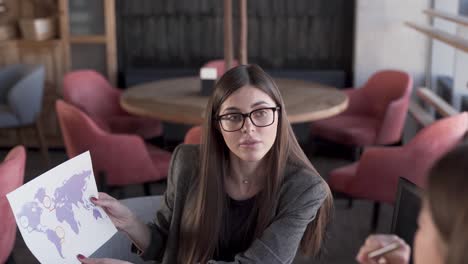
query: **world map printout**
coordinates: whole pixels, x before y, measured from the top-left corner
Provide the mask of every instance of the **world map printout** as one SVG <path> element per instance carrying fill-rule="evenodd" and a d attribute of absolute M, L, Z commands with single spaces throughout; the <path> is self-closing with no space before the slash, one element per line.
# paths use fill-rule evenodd
<path fill-rule="evenodd" d="M 75 258 L 79 254 L 89 256 L 114 235 L 117 231 L 107 215 L 103 210 L 90 202 L 90 197 L 98 195 L 89 152 L 86 152 L 65 162 L 30 181 L 7 195 L 10 205 L 12 209 L 19 229 L 26 244 L 36 258 L 42 263 L 81 263 Z"/>

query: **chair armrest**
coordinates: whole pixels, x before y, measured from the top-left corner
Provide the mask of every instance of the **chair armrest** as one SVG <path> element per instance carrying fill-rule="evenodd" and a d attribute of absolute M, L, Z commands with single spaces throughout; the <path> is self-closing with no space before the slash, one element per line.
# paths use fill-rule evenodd
<path fill-rule="evenodd" d="M 98 157 L 105 157 L 106 160 L 112 160 L 112 166 L 109 166 L 105 169 L 109 176 L 112 175 L 135 175 L 134 178 L 149 178 L 148 175 L 152 175 L 156 169 L 145 144 L 142 138 L 138 136 L 125 134 L 111 134 L 106 132 L 97 138 L 96 139 L 94 151 Z M 108 182 L 113 182 L 110 178 Z"/>
<path fill-rule="evenodd" d="M 376 144 L 391 144 L 396 142 L 401 138 L 408 110 L 409 102 L 409 97 L 405 96 L 393 101 L 388 105 L 378 132 L 376 140 Z"/>
<path fill-rule="evenodd" d="M 391 203 L 393 203 L 397 188 L 398 178 L 405 175 L 407 173 L 404 169 L 410 169 L 406 166 L 408 158 L 406 152 L 403 151 L 403 147 L 368 147 L 364 152 L 361 157 L 356 173 L 355 180 L 350 184 L 349 189 L 352 190 L 352 194 L 358 197 Z"/>
<path fill-rule="evenodd" d="M 18 117 L 22 124 L 29 124 L 34 123 L 42 108 L 42 101 L 44 89 L 45 70 L 43 65 L 33 69 L 12 87 L 8 94 L 8 104 L 13 111 Z"/>

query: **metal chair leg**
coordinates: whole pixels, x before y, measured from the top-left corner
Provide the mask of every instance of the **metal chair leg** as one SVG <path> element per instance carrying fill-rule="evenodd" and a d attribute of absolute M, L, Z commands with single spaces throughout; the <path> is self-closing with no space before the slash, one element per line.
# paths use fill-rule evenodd
<path fill-rule="evenodd" d="M 109 188 L 107 184 L 107 182 L 106 173 L 103 171 L 98 171 L 97 174 L 97 186 L 99 191 L 102 192 L 109 193 Z"/>
<path fill-rule="evenodd" d="M 21 127 L 15 129 L 16 131 L 17 138 L 19 142 L 19 144 L 20 144 L 26 147 L 26 141 Z"/>
<path fill-rule="evenodd" d="M 151 184 L 147 182 L 148 183 L 144 183 L 143 185 L 144 195 L 147 196 L 151 196 Z"/>
<path fill-rule="evenodd" d="M 353 146 L 352 149 L 352 156 L 351 158 L 353 162 L 359 161 L 359 160 L 361 156 L 363 151 L 363 147 L 359 146 Z"/>
<path fill-rule="evenodd" d="M 374 202 L 373 209 L 373 213 L 371 225 L 371 232 L 374 233 L 375 233 L 377 229 L 380 212 L 380 210 L 381 206 L 379 202 Z"/>
<path fill-rule="evenodd" d="M 117 199 L 124 199 L 125 197 L 125 193 L 124 186 L 113 186 L 108 184 L 107 179 L 107 175 L 105 171 L 98 171 L 97 174 L 97 181 L 98 191 L 106 193 L 116 198 Z"/>
<path fill-rule="evenodd" d="M 16 263 L 13 257 L 13 253 L 11 253 L 5 263 L 6 264 L 16 264 Z"/>

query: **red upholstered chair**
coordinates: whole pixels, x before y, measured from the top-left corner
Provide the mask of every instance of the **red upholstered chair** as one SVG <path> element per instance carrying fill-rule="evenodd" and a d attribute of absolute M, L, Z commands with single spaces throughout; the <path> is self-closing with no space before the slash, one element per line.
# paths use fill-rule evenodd
<path fill-rule="evenodd" d="M 95 71 L 89 70 L 81 70 L 68 73 L 64 76 L 63 87 L 64 100 L 74 105 L 83 111 L 95 121 L 100 127 L 108 132 L 114 133 L 133 134 L 137 134 L 146 139 L 162 135 L 162 125 L 160 121 L 149 118 L 138 117 L 130 114 L 121 108 L 119 100 L 121 92 L 119 89 L 113 87 L 102 75 Z"/>
<path fill-rule="evenodd" d="M 468 112 L 463 113 L 450 117 L 444 118 L 434 123 L 420 131 L 413 139 L 404 146 L 396 147 L 370 147 L 365 149 L 359 161 L 347 166 L 336 169 L 331 172 L 328 182 L 333 191 L 345 194 L 350 197 L 355 198 L 366 199 L 378 202 L 383 202 L 393 204 L 395 200 L 396 191 L 399 177 L 403 177 L 421 187 L 424 187 L 425 177 L 434 162 L 463 140 L 468 128 Z"/>
<path fill-rule="evenodd" d="M 349 99 L 349 104 L 347 109 L 343 113 L 331 118 L 314 122 L 311 127 L 312 135 L 316 135 L 331 141 L 343 144 L 357 146 L 382 145 L 394 144 L 400 141 L 408 107 L 413 83 L 411 76 L 404 72 L 393 70 L 386 70 L 375 73 L 361 88 L 357 89 L 352 88 L 343 90 L 347 95 Z"/>
<path fill-rule="evenodd" d="M 217 75 L 218 79 L 226 72 L 225 63 L 225 61 L 220 59 L 221 60 L 213 60 L 209 61 L 202 66 L 203 67 L 217 68 Z M 232 65 L 234 67 L 239 65 L 237 60 L 233 60 Z"/>
<path fill-rule="evenodd" d="M 199 144 L 201 143 L 201 139 L 202 127 L 200 126 L 195 126 L 191 128 L 190 128 L 188 132 L 186 134 L 184 140 L 184 144 Z"/>
<path fill-rule="evenodd" d="M 5 195 L 14 190 L 22 185 L 24 180 L 24 174 L 26 158 L 26 152 L 24 146 L 17 146 L 9 152 L 4 160 L 0 165 L 0 214 L 1 218 L 0 231 L 0 263 L 4 263 L 8 260 L 14 246 L 16 235 L 16 222 L 13 213 Z"/>
<path fill-rule="evenodd" d="M 142 138 L 136 135 L 124 134 L 113 134 L 106 131 L 97 126 L 94 121 L 83 112 L 77 108 L 60 100 L 56 100 L 56 109 L 68 157 L 71 158 L 88 150 L 90 151 L 94 170 L 98 173 L 104 172 L 106 176 L 106 183 L 110 186 L 124 186 L 130 184 L 143 184 L 160 180 L 167 177 L 169 163 L 171 157 L 170 153 L 153 146 L 145 144 Z M 149 186 L 145 185 L 145 194 L 149 194 Z"/>

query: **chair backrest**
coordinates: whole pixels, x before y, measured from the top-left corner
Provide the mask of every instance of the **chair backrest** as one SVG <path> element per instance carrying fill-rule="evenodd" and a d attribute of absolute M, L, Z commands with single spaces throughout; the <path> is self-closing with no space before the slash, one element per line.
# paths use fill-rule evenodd
<path fill-rule="evenodd" d="M 83 111 L 96 121 L 98 125 L 105 129 L 109 129 L 105 121 L 108 117 L 121 113 L 122 111 L 119 104 L 120 91 L 112 86 L 102 75 L 95 71 L 91 70 L 81 70 L 68 73 L 64 76 L 63 85 L 63 94 L 65 101 L 66 101 L 74 105 Z"/>
<path fill-rule="evenodd" d="M 464 112 L 457 115 L 441 119 L 423 129 L 411 140 L 403 147 L 411 154 L 407 156 L 412 160 L 407 161 L 414 169 L 413 174 L 406 177 L 410 180 L 419 186 L 425 186 L 425 177 L 434 163 L 445 154 L 452 149 L 463 140 L 468 129 L 468 112 Z"/>
<path fill-rule="evenodd" d="M 22 73 L 21 75 L 23 65 L 21 64 L 15 64 L 13 65 L 9 65 L 5 67 L 0 69 L 0 103 L 3 104 L 7 104 L 7 98 L 8 92 L 10 89 L 12 87 L 19 81 L 22 76 Z"/>
<path fill-rule="evenodd" d="M 191 128 L 190 128 L 188 132 L 186 134 L 184 140 L 184 144 L 200 144 L 201 142 L 201 136 L 202 130 L 201 126 L 196 126 Z"/>
<path fill-rule="evenodd" d="M 45 67 L 42 65 L 16 65 L 10 69 L 9 72 L 10 80 L 9 84 L 12 85 L 8 90 L 6 97 L 6 102 L 10 108 L 18 118 L 20 125 L 26 125 L 33 124 L 39 116 L 42 109 L 42 103 L 44 91 L 45 73 Z"/>
<path fill-rule="evenodd" d="M 56 100 L 56 110 L 68 157 L 71 158 L 86 151 L 90 150 L 93 165 L 96 175 L 100 172 L 106 172 L 107 184 L 114 185 L 120 185 L 140 183 L 153 179 L 161 178 L 167 175 L 167 168 L 161 165 L 161 171 L 158 171 L 150 157 L 142 138 L 135 135 L 111 134 L 102 129 L 88 116 L 76 107 L 61 100 Z"/>
<path fill-rule="evenodd" d="M 368 80 L 361 89 L 366 97 L 373 100 L 368 100 L 372 114 L 380 118 L 382 118 L 386 110 L 389 103 L 400 98 L 405 98 L 409 101 L 413 84 L 411 76 L 406 72 L 395 70 L 385 70 L 374 73 Z"/>
<path fill-rule="evenodd" d="M 413 248 L 414 235 L 418 227 L 418 218 L 421 207 L 421 195 L 422 189 L 415 184 L 408 180 L 400 177 L 399 179 L 395 205 L 393 215 L 391 233 L 395 234 L 400 237 Z M 410 263 L 412 263 L 411 259 Z"/>
<path fill-rule="evenodd" d="M 102 129 L 95 124 L 91 118 L 90 118 L 76 107 L 61 100 L 56 100 L 56 110 L 68 157 L 72 158 L 92 148 L 95 142 L 99 136 L 105 133 Z"/>
<path fill-rule="evenodd" d="M 26 158 L 26 152 L 24 146 L 17 146 L 9 152 L 4 160 L 0 165 L 0 213 L 1 217 L 0 232 L 0 263 L 5 263 L 9 256 L 13 248 L 16 236 L 16 222 L 12 211 L 6 198 L 6 194 L 14 190 L 23 184 Z"/>

